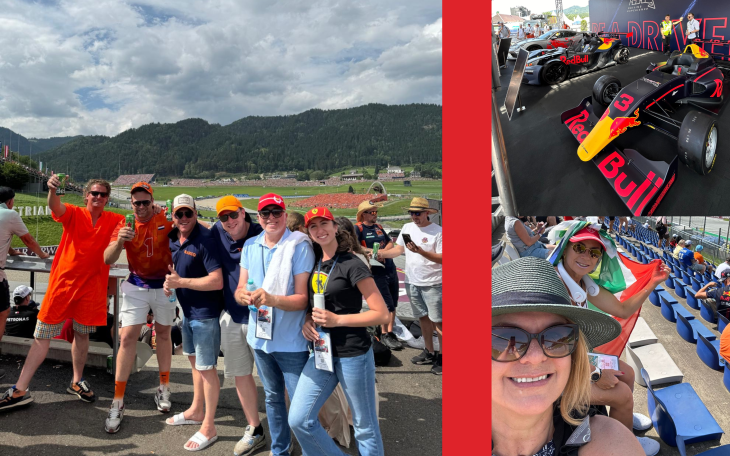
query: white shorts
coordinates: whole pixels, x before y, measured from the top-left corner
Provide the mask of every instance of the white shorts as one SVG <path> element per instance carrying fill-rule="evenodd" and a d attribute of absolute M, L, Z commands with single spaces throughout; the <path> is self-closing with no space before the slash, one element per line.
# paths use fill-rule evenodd
<path fill-rule="evenodd" d="M 135 286 L 127 281 L 124 281 L 121 286 L 122 297 L 120 310 L 122 327 L 142 324 L 146 324 L 149 311 L 152 310 L 154 316 L 155 322 L 161 325 L 168 326 L 172 325 L 175 317 L 176 302 L 170 302 L 168 297 L 164 293 L 163 289 L 148 289 Z"/>
<path fill-rule="evenodd" d="M 221 316 L 220 320 L 221 332 L 221 349 L 224 355 L 224 374 L 225 378 L 231 378 L 253 374 L 254 358 L 253 351 L 246 341 L 248 328 L 248 324 L 240 324 L 233 321 L 229 313 L 224 311 Z"/>

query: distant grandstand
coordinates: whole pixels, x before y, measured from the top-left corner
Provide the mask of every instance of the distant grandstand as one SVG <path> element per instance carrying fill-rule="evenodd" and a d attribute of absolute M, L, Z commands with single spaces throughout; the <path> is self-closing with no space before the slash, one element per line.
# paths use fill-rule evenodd
<path fill-rule="evenodd" d="M 122 175 L 117 178 L 112 184 L 114 186 L 130 186 L 138 182 L 142 182 L 153 183 L 155 174 L 136 174 L 132 175 Z"/>

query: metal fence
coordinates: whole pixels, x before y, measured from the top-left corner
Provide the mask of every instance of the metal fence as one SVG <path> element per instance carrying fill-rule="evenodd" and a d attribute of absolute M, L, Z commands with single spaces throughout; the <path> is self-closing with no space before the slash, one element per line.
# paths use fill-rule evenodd
<path fill-rule="evenodd" d="M 669 237 L 677 233 L 682 239 L 691 240 L 695 246 L 698 245 L 703 245 L 702 255 L 706 257 L 712 257 L 715 262 L 720 262 L 724 261 L 726 257 L 730 256 L 730 220 L 725 220 L 725 217 L 689 216 L 673 217 L 667 217 L 667 225 Z M 657 218 L 653 217 L 636 217 L 632 219 L 642 224 L 647 223 L 655 230 Z"/>

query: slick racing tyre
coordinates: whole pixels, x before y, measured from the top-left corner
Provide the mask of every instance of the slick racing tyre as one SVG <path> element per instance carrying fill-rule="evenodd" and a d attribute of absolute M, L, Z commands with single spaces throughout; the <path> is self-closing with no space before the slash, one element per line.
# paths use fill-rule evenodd
<path fill-rule="evenodd" d="M 696 111 L 692 111 L 685 116 L 681 126 L 678 138 L 678 152 L 680 161 L 700 175 L 706 175 L 711 171 L 715 162 L 718 142 L 718 131 L 715 119 L 709 115 Z"/>
<path fill-rule="evenodd" d="M 624 64 L 628 63 L 630 55 L 629 50 L 627 47 L 620 47 L 616 52 L 614 56 L 614 61 L 615 61 L 619 64 Z"/>
<path fill-rule="evenodd" d="M 593 99 L 599 104 L 605 107 L 609 105 L 614 99 L 621 89 L 621 84 L 620 80 L 613 76 L 607 75 L 603 75 L 595 81 L 593 88 Z"/>
<path fill-rule="evenodd" d="M 569 74 L 569 67 L 562 62 L 556 60 L 548 63 L 543 67 L 541 72 L 542 80 L 546 85 L 552 85 L 559 84 L 565 81 Z"/>
<path fill-rule="evenodd" d="M 544 49 L 541 46 L 537 45 L 532 45 L 525 49 L 529 52 L 536 51 L 534 50 Z"/>

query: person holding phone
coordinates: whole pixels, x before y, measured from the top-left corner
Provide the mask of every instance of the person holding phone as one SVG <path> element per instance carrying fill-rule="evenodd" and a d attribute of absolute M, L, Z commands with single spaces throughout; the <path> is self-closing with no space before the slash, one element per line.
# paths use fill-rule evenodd
<path fill-rule="evenodd" d="M 507 237 L 521 257 L 532 256 L 545 259 L 549 256 L 555 246 L 543 244 L 540 240 L 545 232 L 545 224 L 541 222 L 537 224 L 536 233 L 526 225 L 527 217 L 517 217 L 507 216 L 505 219 L 505 229 Z"/>
<path fill-rule="evenodd" d="M 432 364 L 431 373 L 441 376 L 443 347 L 442 342 L 442 228 L 429 220 L 429 215 L 437 213 L 436 209 L 431 208 L 425 198 L 415 197 L 407 209 L 413 222 L 404 225 L 394 247 L 386 251 L 378 251 L 378 259 L 395 258 L 405 253 L 406 257 L 405 278 L 406 290 L 412 307 L 413 315 L 419 320 L 426 347 L 422 353 L 411 360 L 413 364 L 424 365 Z M 435 330 L 438 337 L 440 351 L 437 355 L 434 349 L 432 334 Z"/>

